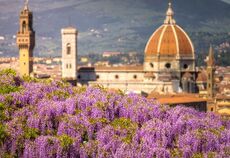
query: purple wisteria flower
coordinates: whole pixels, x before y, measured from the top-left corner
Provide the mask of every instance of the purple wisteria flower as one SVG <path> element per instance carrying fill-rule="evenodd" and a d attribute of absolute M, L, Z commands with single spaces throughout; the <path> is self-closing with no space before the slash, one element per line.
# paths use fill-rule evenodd
<path fill-rule="evenodd" d="M 186 158 L 193 157 L 230 157 L 230 122 L 229 118 L 223 118 L 213 113 L 202 113 L 190 108 L 179 106 L 173 108 L 161 105 L 154 100 L 150 100 L 135 94 L 124 95 L 118 92 L 110 91 L 100 86 L 88 87 L 73 87 L 67 84 L 60 82 L 51 81 L 47 82 L 43 81 L 29 82 L 23 81 L 13 75 L 0 75 L 0 86 L 5 86 L 6 91 L 0 95 L 0 157 L 39 158 L 127 158 L 139 158 L 141 157 L 150 158 L 154 157 L 159 158 L 182 157 Z M 16 89 L 7 91 L 8 87 Z"/>

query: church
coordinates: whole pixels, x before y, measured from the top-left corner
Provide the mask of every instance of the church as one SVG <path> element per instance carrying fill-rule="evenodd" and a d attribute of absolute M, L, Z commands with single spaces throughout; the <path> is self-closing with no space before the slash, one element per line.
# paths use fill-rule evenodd
<path fill-rule="evenodd" d="M 79 86 L 80 85 L 101 85 L 104 87 L 112 89 L 119 89 L 125 92 L 132 92 L 148 94 L 152 92 L 165 93 L 178 93 L 182 92 L 191 93 L 197 93 L 200 89 L 204 89 L 206 85 L 206 80 L 200 80 L 202 74 L 196 70 L 195 59 L 195 53 L 193 44 L 187 33 L 179 26 L 177 25 L 171 3 L 169 4 L 164 22 L 151 36 L 148 41 L 144 53 L 145 56 L 143 65 L 139 66 L 134 66 L 126 65 L 128 66 L 110 67 L 101 66 L 93 67 L 78 67 L 77 72 L 72 69 L 73 75 L 66 75 L 69 70 L 70 65 L 65 62 L 62 63 L 62 70 L 63 78 L 70 79 L 76 79 Z M 73 57 L 77 57 L 76 46 L 76 40 L 72 40 L 73 42 L 68 41 L 66 37 L 69 36 L 69 39 L 73 39 L 77 38 L 76 30 L 73 28 L 66 28 L 62 30 L 62 61 L 66 61 L 68 60 L 73 63 L 77 63 Z M 72 34 L 66 34 L 66 32 L 72 32 Z M 73 52 L 73 56 L 70 56 Z M 72 45 L 73 49 L 70 48 Z"/>

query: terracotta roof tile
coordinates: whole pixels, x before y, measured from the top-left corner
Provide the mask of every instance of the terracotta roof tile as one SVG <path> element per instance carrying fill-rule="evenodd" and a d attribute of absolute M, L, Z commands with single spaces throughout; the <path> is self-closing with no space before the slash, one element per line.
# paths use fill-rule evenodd
<path fill-rule="evenodd" d="M 194 56 L 194 52 L 193 45 L 189 37 L 184 30 L 177 25 L 171 25 L 173 24 L 169 25 L 163 25 L 156 30 L 150 38 L 146 46 L 145 51 L 146 55 L 158 55 L 158 54 L 162 56 L 176 56 L 178 52 L 181 57 L 192 57 Z"/>
<path fill-rule="evenodd" d="M 150 98 L 154 98 L 162 104 L 178 104 L 199 102 L 207 102 L 207 99 L 204 99 L 197 96 L 198 95 L 184 93 L 180 94 L 170 94 L 162 95 L 158 93 L 152 92 L 154 93 L 152 93 L 147 97 Z"/>

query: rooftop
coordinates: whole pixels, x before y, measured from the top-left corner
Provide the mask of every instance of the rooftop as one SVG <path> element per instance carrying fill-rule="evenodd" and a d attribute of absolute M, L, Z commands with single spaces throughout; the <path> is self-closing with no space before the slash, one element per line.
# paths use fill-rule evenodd
<path fill-rule="evenodd" d="M 191 103 L 206 102 L 209 100 L 201 98 L 197 95 L 193 94 L 182 93 L 180 94 L 170 94 L 162 95 L 158 93 L 152 93 L 150 94 L 149 94 L 148 98 L 154 98 L 159 101 L 160 104 L 182 104 Z"/>

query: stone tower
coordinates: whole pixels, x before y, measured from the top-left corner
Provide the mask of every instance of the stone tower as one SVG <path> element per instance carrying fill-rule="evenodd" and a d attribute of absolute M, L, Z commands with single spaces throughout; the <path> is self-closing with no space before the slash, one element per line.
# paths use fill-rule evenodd
<path fill-rule="evenodd" d="M 213 98 L 215 94 L 214 86 L 215 80 L 215 75 L 214 77 L 215 71 L 215 67 L 214 54 L 212 46 L 210 46 L 208 58 L 207 63 L 207 73 L 208 77 L 207 84 L 207 93 L 209 98 Z"/>
<path fill-rule="evenodd" d="M 23 8 L 20 13 L 19 26 L 20 24 L 19 30 L 17 34 L 17 45 L 19 48 L 19 54 L 20 76 L 29 76 L 33 71 L 33 51 L 35 44 L 35 32 L 33 29 L 33 14 L 29 9 L 28 4 L 28 0 L 26 0 L 24 8 Z"/>
<path fill-rule="evenodd" d="M 76 81 L 77 77 L 77 38 L 78 32 L 75 28 L 71 27 L 66 27 L 68 28 L 64 28 L 61 30 L 62 36 L 62 78 L 67 80 L 68 81 Z"/>

